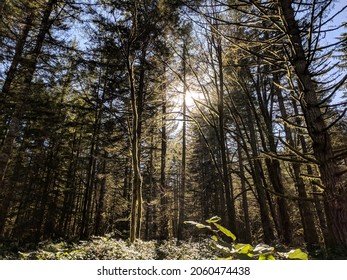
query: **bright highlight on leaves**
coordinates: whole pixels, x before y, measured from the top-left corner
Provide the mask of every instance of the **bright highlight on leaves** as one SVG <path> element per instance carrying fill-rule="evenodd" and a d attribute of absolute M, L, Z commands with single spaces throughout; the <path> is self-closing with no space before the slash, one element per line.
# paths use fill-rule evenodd
<path fill-rule="evenodd" d="M 272 247 L 266 244 L 258 244 L 254 249 L 253 251 L 256 253 L 263 254 L 270 253 L 274 251 L 274 247 Z"/>
<path fill-rule="evenodd" d="M 220 236 L 220 232 L 225 236 L 230 237 L 234 241 L 236 240 L 236 236 L 229 230 L 218 223 L 222 218 L 215 216 L 205 221 L 211 225 L 206 225 L 192 221 L 186 221 L 185 224 L 190 224 L 195 226 L 198 228 L 204 228 L 210 230 L 213 234 L 212 239 L 214 242 L 213 246 L 226 256 L 224 260 L 232 259 L 247 260 L 255 259 L 262 260 L 276 260 L 276 258 L 281 259 L 291 259 L 308 260 L 308 255 L 300 249 L 294 249 L 288 252 L 277 252 L 274 247 L 270 246 L 266 244 L 259 244 L 255 247 L 249 244 L 236 243 L 232 242 L 231 243 L 224 241 Z"/>
<path fill-rule="evenodd" d="M 222 226 L 218 224 L 214 223 L 215 226 L 222 232 L 227 236 L 233 239 L 234 242 L 236 240 L 236 236 L 230 231 Z"/>
<path fill-rule="evenodd" d="M 276 260 L 274 256 L 272 255 L 260 255 L 258 259 L 259 260 Z"/>
<path fill-rule="evenodd" d="M 308 255 L 305 253 L 300 249 L 294 249 L 296 250 L 292 250 L 287 254 L 287 258 L 290 259 L 309 260 L 308 259 Z"/>
<path fill-rule="evenodd" d="M 205 221 L 208 223 L 217 223 L 222 220 L 221 219 L 221 218 L 217 216 L 215 216 Z"/>
<path fill-rule="evenodd" d="M 189 224 L 193 225 L 198 228 L 201 229 L 205 228 L 211 230 L 211 227 L 194 221 L 185 221 L 184 224 Z"/>
<path fill-rule="evenodd" d="M 241 244 L 236 244 L 234 247 L 235 252 L 242 254 L 247 254 L 251 251 L 253 251 L 253 246 L 252 246 L 249 244 L 243 244 L 239 243 Z"/>

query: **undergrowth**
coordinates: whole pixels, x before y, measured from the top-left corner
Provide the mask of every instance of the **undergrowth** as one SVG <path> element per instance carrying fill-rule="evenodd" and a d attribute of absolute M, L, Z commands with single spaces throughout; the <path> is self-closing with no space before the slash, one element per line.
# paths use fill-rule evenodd
<path fill-rule="evenodd" d="M 219 224 L 220 218 L 216 216 L 206 221 L 207 225 L 191 221 L 185 222 L 201 229 L 207 229 L 211 234 L 211 236 L 202 238 L 199 242 L 170 240 L 168 241 L 144 241 L 138 240 L 132 244 L 126 240 L 112 238 L 111 236 L 98 237 L 94 237 L 87 241 L 71 242 L 62 241 L 58 242 L 51 242 L 47 241 L 34 245 L 26 244 L 28 245 L 19 247 L 14 244 L 0 244 L 0 259 L 39 260 L 202 260 L 225 259 L 253 259 L 264 260 L 287 259 L 299 259 L 304 260 L 308 259 L 308 254 L 298 248 L 287 248 L 284 251 L 266 244 L 259 244 L 255 245 L 238 243 L 236 241 L 236 236 L 230 231 Z M 230 241 L 225 241 L 227 237 Z"/>
<path fill-rule="evenodd" d="M 37 245 L 36 248 L 29 248 L 33 246 L 26 246 L 18 248 L 14 245 L 9 244 L 5 245 L 0 245 L 0 259 L 36 260 L 202 260 L 214 259 L 219 258 L 218 251 L 211 247 L 211 241 L 205 240 L 198 242 L 181 242 L 178 246 L 176 240 L 166 241 L 142 241 L 138 240 L 132 244 L 126 240 L 119 240 L 108 237 L 94 237 L 88 241 L 82 241 L 75 243 L 69 243 L 64 241 L 58 242 L 43 242 Z"/>

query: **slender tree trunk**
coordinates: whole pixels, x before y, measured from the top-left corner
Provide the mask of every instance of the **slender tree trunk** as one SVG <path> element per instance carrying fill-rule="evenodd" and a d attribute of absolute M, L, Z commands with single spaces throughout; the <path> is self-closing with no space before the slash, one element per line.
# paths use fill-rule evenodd
<path fill-rule="evenodd" d="M 235 206 L 234 199 L 233 189 L 230 175 L 228 165 L 227 147 L 225 134 L 224 105 L 224 93 L 223 54 L 221 38 L 219 36 L 217 39 L 213 39 L 217 54 L 218 66 L 218 82 L 219 88 L 217 89 L 218 95 L 218 129 L 219 143 L 221 155 L 222 165 L 223 179 L 222 177 L 224 187 L 225 197 L 227 212 L 228 222 L 228 226 L 232 232 L 236 235 L 238 235 Z"/>
<path fill-rule="evenodd" d="M 66 190 L 64 193 L 63 206 L 61 210 L 62 212 L 59 222 L 59 234 L 63 237 L 70 236 L 71 232 L 69 231 L 72 218 L 72 213 L 75 206 L 74 202 L 77 194 L 77 190 L 75 186 L 76 184 L 77 162 L 78 157 L 79 159 L 79 154 L 81 149 L 79 149 L 82 138 L 82 134 L 78 139 L 77 131 L 75 130 L 72 143 L 71 152 L 70 157 L 69 155 L 70 161 L 68 167 L 68 171 L 67 173 L 65 186 Z"/>
<path fill-rule="evenodd" d="M 102 165 L 102 176 L 99 194 L 99 196 L 96 209 L 95 220 L 95 234 L 100 236 L 104 234 L 104 224 L 105 222 L 103 214 L 105 213 L 105 206 L 106 186 L 107 182 L 106 177 L 106 173 L 107 159 L 108 155 L 106 151 L 104 153 L 104 157 Z"/>
<path fill-rule="evenodd" d="M 182 119 L 183 124 L 182 133 L 182 150 L 181 173 L 181 182 L 179 194 L 179 209 L 178 226 L 177 237 L 178 241 L 182 240 L 184 236 L 184 230 L 185 208 L 185 202 L 186 180 L 186 124 L 187 126 L 186 119 L 187 109 L 186 105 L 187 83 L 186 78 L 187 48 L 186 42 L 184 39 L 183 46 L 183 56 L 182 54 L 183 72 L 182 74 L 183 78 L 183 82 L 182 113 Z"/>
<path fill-rule="evenodd" d="M 98 116 L 98 112 L 96 112 L 96 118 L 94 124 L 94 129 L 91 141 L 91 144 L 89 154 L 89 159 L 87 171 L 86 183 L 85 187 L 83 200 L 82 215 L 80 231 L 80 238 L 85 239 L 89 237 L 91 227 L 90 222 L 92 214 L 92 209 L 91 205 L 95 186 L 95 179 L 96 159 L 95 159 L 98 148 L 98 122 L 99 124 Z"/>
<path fill-rule="evenodd" d="M 240 143 L 240 141 L 238 141 L 238 158 L 240 177 L 241 182 L 242 202 L 242 207 L 244 218 L 244 227 L 245 225 L 244 232 L 244 236 L 240 236 L 243 241 L 247 243 L 251 243 L 252 239 L 252 235 L 251 228 L 249 213 L 248 199 L 246 189 L 245 175 L 243 162 L 242 155 L 242 149 Z"/>
<path fill-rule="evenodd" d="M 166 117 L 167 106 L 166 93 L 166 85 L 164 82 L 162 89 L 162 112 L 161 143 L 161 150 L 160 173 L 160 209 L 161 211 L 159 233 L 159 238 L 162 240 L 169 238 L 169 221 L 168 217 L 169 213 L 168 205 L 168 192 L 166 184 L 166 164 L 167 148 Z M 163 73 L 165 76 L 166 70 L 164 69 Z"/>
<path fill-rule="evenodd" d="M 142 210 L 142 185 L 143 181 L 141 173 L 140 164 L 140 155 L 141 121 L 141 111 L 142 99 L 142 94 L 144 93 L 139 90 L 136 94 L 135 82 L 134 61 L 131 61 L 131 55 L 132 54 L 128 53 L 128 59 L 127 68 L 129 77 L 129 81 L 131 100 L 132 117 L 131 138 L 131 147 L 132 167 L 133 171 L 132 188 L 131 216 L 130 221 L 130 241 L 134 242 L 136 238 L 140 237 L 141 230 Z"/>
<path fill-rule="evenodd" d="M 53 175 L 53 171 L 50 167 L 52 163 L 54 157 L 52 152 L 47 160 L 43 172 L 42 177 L 44 177 L 43 186 L 39 186 L 44 189 L 42 189 L 42 193 L 36 208 L 35 206 L 35 212 L 34 216 L 36 224 L 35 229 L 36 233 L 35 234 L 35 242 L 37 243 L 46 236 L 43 235 L 45 234 L 44 229 L 45 223 L 50 223 L 46 220 L 49 217 L 48 212 L 57 206 L 52 203 L 52 189 Z M 47 209 L 49 205 L 50 209 Z M 51 234 L 51 232 L 46 234 Z"/>
<path fill-rule="evenodd" d="M 276 154 L 277 150 L 276 149 L 275 138 L 273 130 L 273 119 L 272 114 L 274 93 L 268 89 L 267 85 L 269 84 L 269 79 L 263 75 L 269 74 L 269 66 L 262 66 L 258 65 L 258 72 L 255 81 L 255 91 L 257 98 L 259 108 L 261 113 L 261 118 L 258 114 L 255 105 L 252 106 L 254 116 L 256 117 L 256 122 L 258 126 L 261 136 L 263 148 L 265 152 L 271 151 L 269 152 Z M 287 202 L 283 197 L 278 196 L 275 198 L 277 211 L 274 211 L 275 215 L 273 215 L 274 220 L 278 233 L 280 239 L 287 244 L 290 244 L 292 240 L 292 227 L 290 219 L 290 208 Z M 281 172 L 281 167 L 279 161 L 275 159 L 270 159 L 266 158 L 265 162 L 268 172 L 269 181 L 270 181 L 273 188 L 277 193 L 284 195 L 285 193 Z M 249 94 L 249 101 L 251 102 L 251 97 Z M 269 200 L 270 206 L 272 205 L 271 200 Z M 270 198 L 270 194 L 266 195 Z M 261 73 L 265 71 L 265 74 Z M 264 180 L 265 185 L 266 180 Z"/>
<path fill-rule="evenodd" d="M 150 147 L 148 167 L 148 174 L 149 188 L 147 191 L 147 201 L 148 201 L 146 209 L 145 230 L 145 240 L 150 240 L 156 237 L 156 227 L 154 221 L 155 213 L 156 215 L 155 206 L 151 201 L 152 201 L 156 194 L 154 184 L 154 156 L 155 158 L 154 152 L 155 148 L 154 143 L 154 131 L 153 127 L 151 127 L 150 132 Z"/>
<path fill-rule="evenodd" d="M 262 183 L 261 173 L 262 173 L 260 161 L 256 159 L 258 156 L 257 143 L 255 130 L 252 118 L 252 114 L 249 107 L 247 107 L 247 128 L 249 132 L 250 138 L 250 142 L 252 153 L 253 159 L 249 159 L 251 164 L 253 165 L 253 170 L 252 175 L 254 182 L 255 187 L 258 195 L 258 201 L 260 208 L 260 214 L 264 235 L 264 243 L 271 243 L 275 238 L 274 232 L 270 216 L 269 215 L 269 206 L 266 201 L 266 191 Z"/>

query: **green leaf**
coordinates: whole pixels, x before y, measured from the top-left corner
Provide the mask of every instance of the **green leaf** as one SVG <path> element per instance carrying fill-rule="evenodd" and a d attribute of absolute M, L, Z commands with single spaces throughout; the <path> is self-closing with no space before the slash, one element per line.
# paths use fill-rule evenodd
<path fill-rule="evenodd" d="M 258 261 L 259 260 L 275 260 L 274 256 L 270 254 L 271 255 L 266 255 L 263 254 L 259 255 Z"/>
<path fill-rule="evenodd" d="M 218 224 L 214 223 L 215 226 L 222 232 L 227 236 L 232 238 L 234 242 L 236 240 L 236 236 L 230 231 L 222 226 Z"/>
<path fill-rule="evenodd" d="M 254 248 L 253 252 L 256 253 L 263 254 L 270 253 L 274 251 L 274 247 L 272 247 L 266 244 L 259 244 Z"/>
<path fill-rule="evenodd" d="M 186 224 L 190 224 L 196 226 L 196 227 L 201 229 L 204 228 L 211 230 L 211 227 L 210 226 L 195 222 L 196 221 L 187 221 L 183 222 Z"/>
<path fill-rule="evenodd" d="M 213 234 L 212 239 L 217 242 L 218 240 L 218 238 L 215 234 L 214 236 Z"/>
<path fill-rule="evenodd" d="M 216 223 L 220 221 L 222 219 L 218 216 L 215 216 L 205 221 L 208 223 Z"/>
<path fill-rule="evenodd" d="M 243 254 L 247 254 L 254 249 L 253 248 L 250 244 L 245 244 L 239 243 L 234 246 L 234 250 L 238 253 Z"/>
<path fill-rule="evenodd" d="M 304 260 L 308 260 L 308 255 L 305 253 L 300 249 L 295 249 L 297 250 L 290 250 L 292 251 L 288 252 L 287 257 L 289 259 L 295 259 Z"/>

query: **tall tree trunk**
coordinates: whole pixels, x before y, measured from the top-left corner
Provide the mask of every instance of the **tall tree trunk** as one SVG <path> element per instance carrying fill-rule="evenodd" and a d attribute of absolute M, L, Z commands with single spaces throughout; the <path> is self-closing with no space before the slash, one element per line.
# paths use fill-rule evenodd
<path fill-rule="evenodd" d="M 74 202 L 77 194 L 77 188 L 75 187 L 76 183 L 77 163 L 81 149 L 79 148 L 81 143 L 82 138 L 82 134 L 78 137 L 76 129 L 73 136 L 72 146 L 71 149 L 71 153 L 69 156 L 70 161 L 68 165 L 68 169 L 66 177 L 66 181 L 65 186 L 66 190 L 64 193 L 63 206 L 61 211 L 62 211 L 59 222 L 59 233 L 63 238 L 68 236 L 72 233 L 69 231 L 72 218 L 72 213 L 75 206 Z"/>
<path fill-rule="evenodd" d="M 316 186 L 314 185 L 313 184 L 312 189 L 312 190 L 314 194 L 313 196 L 314 200 L 314 204 L 318 218 L 321 230 L 325 244 L 329 244 L 329 236 L 327 227 L 325 211 L 322 199 L 322 195 L 318 194 L 318 190 Z M 301 135 L 300 138 L 299 136 L 302 149 L 304 154 L 308 154 L 308 150 L 306 141 L 305 137 Z M 313 176 L 314 172 L 312 166 L 308 165 L 306 167 L 308 177 L 309 176 Z M 296 104 L 292 106 L 294 106 L 294 110 L 296 108 Z"/>
<path fill-rule="evenodd" d="M 328 247 L 332 249 L 342 251 L 341 254 L 347 255 L 347 189 L 342 179 L 342 172 L 337 163 L 335 158 L 330 135 L 322 113 L 319 106 L 319 102 L 314 81 L 313 81 L 309 63 L 306 57 L 300 34 L 300 30 L 290 1 L 284 0 L 278 0 L 280 11 L 281 19 L 286 30 L 292 50 L 290 56 L 290 61 L 294 68 L 295 73 L 299 81 L 300 103 L 306 123 L 308 132 L 313 144 L 313 152 L 318 165 L 322 182 L 326 186 L 323 194 L 327 217 L 329 236 L 329 242 Z"/>
<path fill-rule="evenodd" d="M 182 113 L 182 119 L 183 124 L 182 133 L 182 150 L 181 173 L 181 183 L 179 193 L 179 211 L 178 224 L 177 237 L 178 241 L 182 240 L 184 236 L 183 232 L 184 232 L 185 207 L 185 202 L 186 180 L 186 124 L 187 126 L 186 120 L 187 108 L 186 104 L 187 84 L 186 78 L 187 50 L 187 44 L 186 39 L 184 39 L 183 46 L 183 50 L 182 61 L 183 67 L 182 71 L 183 81 Z"/>
<path fill-rule="evenodd" d="M 140 91 L 136 92 L 135 83 L 135 79 L 134 62 L 131 58 L 131 55 L 129 51 L 128 55 L 127 70 L 128 70 L 131 101 L 132 117 L 131 136 L 131 153 L 133 174 L 132 183 L 132 199 L 131 206 L 130 229 L 130 241 L 134 242 L 136 238 L 140 237 L 139 235 L 141 231 L 142 209 L 142 185 L 143 181 L 141 173 L 140 164 L 140 155 L 141 121 L 141 106 L 142 96 L 143 92 Z"/>
<path fill-rule="evenodd" d="M 261 70 L 259 65 L 258 67 L 258 73 L 256 83 L 256 93 L 261 113 L 265 126 L 265 128 L 262 127 L 262 123 L 257 115 L 256 109 L 253 107 L 254 114 L 256 118 L 259 130 L 265 134 L 262 138 L 263 140 L 263 148 L 265 152 L 269 151 L 272 153 L 276 154 L 277 150 L 276 149 L 275 138 L 273 130 L 273 123 L 272 114 L 274 93 L 271 90 L 269 93 L 266 87 L 268 80 L 261 76 Z M 280 239 L 287 244 L 290 244 L 292 240 L 292 227 L 290 219 L 290 208 L 285 198 L 277 196 L 276 201 L 277 211 L 278 215 L 273 216 L 275 221 L 278 226 L 278 234 Z M 278 194 L 283 195 L 285 194 L 282 178 L 280 164 L 278 160 L 274 159 L 267 159 L 265 161 L 270 181 L 273 188 Z M 265 66 L 265 73 L 268 73 L 268 67 Z"/>
<path fill-rule="evenodd" d="M 106 151 L 105 150 L 102 165 L 102 178 L 100 184 L 100 188 L 98 200 L 96 209 L 95 220 L 95 234 L 100 236 L 104 234 L 104 228 L 105 220 L 103 215 L 104 215 L 106 209 L 105 200 L 106 193 L 107 177 L 106 173 L 107 159 L 108 155 Z"/>
<path fill-rule="evenodd" d="M 317 215 L 320 222 L 321 229 L 324 237 L 324 240 L 328 241 L 327 233 L 327 229 L 325 211 L 321 195 L 317 194 L 318 190 L 317 190 L 315 185 L 313 184 L 312 188 L 314 188 L 312 190 L 314 194 L 314 202 L 316 209 Z M 307 144 L 307 140 L 304 135 L 300 134 L 298 136 L 299 144 L 300 142 L 301 146 L 303 154 L 308 154 L 309 150 Z M 294 99 L 293 101 L 292 99 L 292 105 L 294 110 L 294 114 L 299 117 L 299 110 L 297 104 Z M 307 175 L 312 176 L 314 176 L 314 171 L 312 166 L 308 164 L 306 167 L 307 173 Z M 301 119 L 302 118 L 297 118 L 296 124 L 299 126 L 303 126 Z"/>
<path fill-rule="evenodd" d="M 167 145 L 167 140 L 166 125 L 167 127 L 166 118 L 167 104 L 166 93 L 167 95 L 166 88 L 166 80 L 161 88 L 162 92 L 161 91 L 162 97 L 162 117 L 161 122 L 162 120 L 161 135 L 161 144 L 160 179 L 160 193 L 159 191 L 160 199 L 160 210 L 161 214 L 160 218 L 159 235 L 159 239 L 163 240 L 168 238 L 170 234 L 169 233 L 169 217 L 168 219 L 169 211 L 168 207 L 169 205 L 168 196 L 168 192 L 166 184 L 166 167 Z M 163 73 L 166 74 L 166 70 L 164 69 Z"/>
<path fill-rule="evenodd" d="M 246 185 L 244 168 L 242 156 L 242 148 L 240 144 L 240 140 L 238 140 L 238 158 L 240 177 L 241 182 L 242 202 L 242 207 L 244 218 L 244 236 L 239 236 L 241 237 L 240 239 L 247 243 L 251 243 L 252 239 L 252 235 L 251 228 L 249 213 L 248 200 L 246 189 Z"/>
<path fill-rule="evenodd" d="M 218 137 L 221 155 L 222 165 L 223 179 L 222 177 L 224 187 L 226 206 L 228 221 L 228 226 L 233 233 L 238 236 L 237 231 L 236 215 L 233 190 L 229 169 L 228 165 L 227 146 L 225 134 L 224 103 L 224 92 L 223 55 L 222 44 L 220 36 L 216 38 L 212 38 L 217 53 L 218 69 L 218 82 L 216 82 L 219 86 L 217 90 L 218 96 Z"/>
<path fill-rule="evenodd" d="M 251 165 L 253 166 L 252 175 L 254 183 L 258 196 L 258 201 L 260 208 L 260 214 L 264 235 L 264 242 L 269 243 L 273 242 L 275 238 L 274 232 L 270 216 L 269 215 L 269 206 L 266 201 L 266 191 L 263 186 L 262 181 L 261 175 L 262 171 L 261 162 L 257 158 L 259 154 L 257 147 L 257 141 L 256 134 L 252 117 L 252 113 L 249 107 L 247 105 L 246 109 L 247 113 L 247 118 L 246 122 L 249 133 L 250 139 L 249 137 L 252 153 L 252 158 L 249 159 Z"/>
<path fill-rule="evenodd" d="M 298 204 L 302 223 L 304 231 L 304 239 L 307 245 L 308 250 L 310 251 L 314 250 L 319 243 L 319 239 L 315 225 L 314 217 L 310 202 L 300 200 Z M 308 197 L 307 195 L 306 188 L 304 181 L 301 176 L 301 167 L 299 163 L 292 162 L 292 166 L 294 173 L 294 180 L 299 196 L 304 199 Z M 280 108 L 281 116 L 286 120 L 288 119 L 288 115 L 285 107 L 284 100 L 281 89 L 276 87 L 275 91 L 278 98 L 279 108 Z M 286 140 L 291 147 L 295 148 L 295 142 L 289 127 L 285 124 L 284 128 Z M 279 85 L 279 79 L 276 74 L 274 77 L 274 82 Z M 296 116 L 298 113 L 296 111 Z"/>
<path fill-rule="evenodd" d="M 156 207 L 157 206 L 152 203 L 153 199 L 156 195 L 156 192 L 154 184 L 154 174 L 155 170 L 154 165 L 154 160 L 155 156 L 154 152 L 156 148 L 154 142 L 154 131 L 153 127 L 151 127 L 150 132 L 150 146 L 148 167 L 148 181 L 149 185 L 147 191 L 147 202 L 145 224 L 145 240 L 150 240 L 155 238 L 156 236 L 156 230 L 157 228 L 155 222 L 154 224 L 156 213 Z"/>
<path fill-rule="evenodd" d="M 83 200 L 82 215 L 80 231 L 80 238 L 85 239 L 89 237 L 91 227 L 90 222 L 92 214 L 92 209 L 91 205 L 95 186 L 96 164 L 96 156 L 98 148 L 98 142 L 99 120 L 99 114 L 97 111 L 95 117 L 93 133 L 90 146 L 88 166 L 87 169 L 86 181 Z"/>

